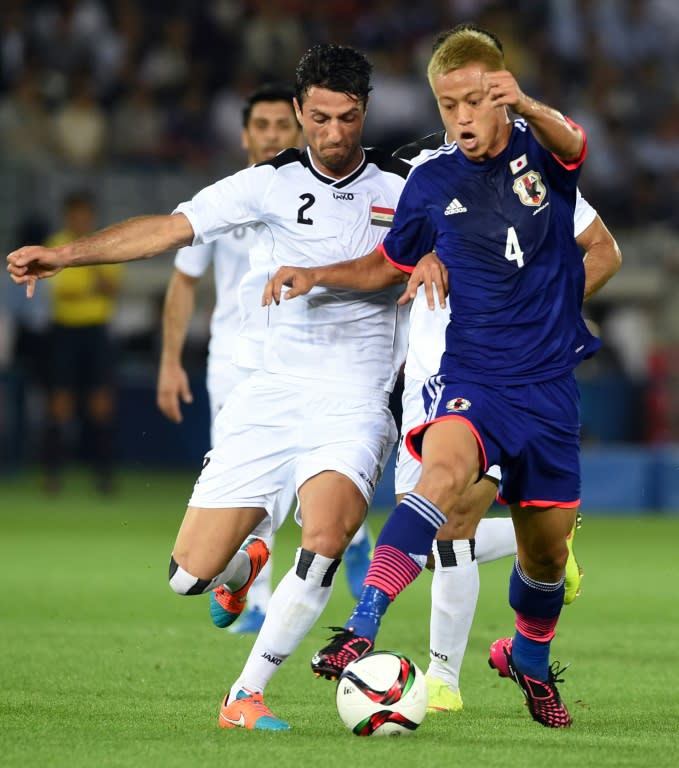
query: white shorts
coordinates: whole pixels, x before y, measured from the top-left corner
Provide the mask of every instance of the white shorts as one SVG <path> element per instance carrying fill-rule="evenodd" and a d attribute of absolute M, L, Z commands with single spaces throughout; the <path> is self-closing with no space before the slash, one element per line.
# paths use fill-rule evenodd
<path fill-rule="evenodd" d="M 349 395 L 320 389 L 308 382 L 256 371 L 232 391 L 217 416 L 214 427 L 215 445 L 206 455 L 204 465 L 189 502 L 191 506 L 210 508 L 254 507 L 265 509 L 271 518 L 271 530 L 276 531 L 283 522 L 288 510 L 275 500 L 294 482 L 295 491 L 307 480 L 323 471 L 337 471 L 351 479 L 369 504 L 397 436 L 386 393 L 381 392 Z"/>
<path fill-rule="evenodd" d="M 404 380 L 404 389 L 402 399 L 402 407 L 403 411 L 401 433 L 398 446 L 395 471 L 395 494 L 400 495 L 412 491 L 419 479 L 421 469 L 421 465 L 410 453 L 403 444 L 403 437 L 411 429 L 425 422 L 426 416 L 422 394 L 423 381 L 406 376 Z M 501 476 L 501 471 L 499 465 L 492 465 L 485 474 L 499 482 Z"/>
<path fill-rule="evenodd" d="M 214 446 L 214 424 L 219 411 L 230 394 L 240 382 L 251 376 L 254 370 L 236 366 L 229 360 L 208 358 L 206 382 L 209 400 L 211 421 L 211 442 Z"/>

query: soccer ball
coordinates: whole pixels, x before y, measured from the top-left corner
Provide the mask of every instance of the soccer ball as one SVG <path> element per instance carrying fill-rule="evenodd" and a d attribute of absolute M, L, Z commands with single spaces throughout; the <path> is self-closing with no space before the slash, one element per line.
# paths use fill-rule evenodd
<path fill-rule="evenodd" d="M 387 735 L 404 735 L 412 733 L 425 717 L 428 699 L 428 692 L 424 675 L 417 665 L 404 655 L 387 651 L 376 651 L 365 655 L 347 665 L 338 680 L 336 692 L 336 705 L 341 720 L 353 733 L 360 736 Z"/>

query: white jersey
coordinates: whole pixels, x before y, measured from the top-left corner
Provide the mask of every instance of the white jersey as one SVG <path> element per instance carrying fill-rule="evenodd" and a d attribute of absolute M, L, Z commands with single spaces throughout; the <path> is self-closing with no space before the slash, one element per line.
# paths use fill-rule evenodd
<path fill-rule="evenodd" d="M 445 331 L 451 316 L 447 297 L 445 309 L 441 308 L 436 297 L 434 310 L 429 310 L 424 289 L 421 285 L 411 305 L 408 350 L 404 372 L 407 377 L 423 382 L 439 370 L 440 362 L 445 346 Z M 395 155 L 404 160 L 414 167 L 423 162 L 445 143 L 445 132 L 441 131 L 405 146 L 396 151 Z M 574 219 L 574 236 L 579 236 L 596 218 L 596 210 L 583 198 L 578 189 Z"/>
<path fill-rule="evenodd" d="M 238 301 L 238 287 L 249 266 L 248 254 L 250 245 L 255 237 L 251 228 L 239 227 L 234 229 L 227 235 L 211 243 L 182 248 L 176 254 L 174 264 L 177 269 L 190 277 L 201 278 L 212 263 L 214 270 L 215 294 L 215 304 L 210 323 L 210 337 L 208 351 L 209 361 L 220 365 L 231 362 L 236 338 L 240 325 Z M 261 339 L 252 342 L 257 350 L 261 345 Z"/>
<path fill-rule="evenodd" d="M 254 239 L 250 249 L 250 270 L 241 283 L 239 301 L 242 313 L 255 313 L 265 329 L 261 367 L 265 371 L 313 381 L 319 385 L 353 391 L 391 391 L 406 349 L 408 313 L 395 304 L 401 288 L 368 292 L 316 287 L 309 294 L 262 309 L 261 296 L 266 281 L 283 264 L 306 267 L 323 266 L 359 257 L 371 252 L 384 240 L 410 166 L 377 150 L 365 150 L 363 161 L 353 173 L 339 180 L 325 176 L 315 168 L 308 152 L 290 148 L 267 162 L 243 170 L 200 191 L 193 199 L 178 206 L 174 213 L 185 213 L 195 231 L 194 244 L 207 243 L 243 225 L 254 226 Z M 237 344 L 233 362 L 244 364 Z"/>

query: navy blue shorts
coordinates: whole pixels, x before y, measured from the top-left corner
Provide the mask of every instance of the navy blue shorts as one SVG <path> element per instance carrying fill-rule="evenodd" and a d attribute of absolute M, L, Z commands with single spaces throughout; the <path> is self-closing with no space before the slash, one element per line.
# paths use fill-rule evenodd
<path fill-rule="evenodd" d="M 427 422 L 409 431 L 406 437 L 406 447 L 421 462 L 422 438 L 430 423 L 450 418 L 463 419 L 475 435 L 482 455 L 482 472 L 495 463 L 502 467 L 502 478 L 497 499 L 503 503 L 547 507 L 578 507 L 581 489 L 579 452 L 580 448 L 579 393 L 575 378 L 573 374 L 550 381 L 510 386 L 491 386 L 455 380 L 447 376 L 433 376 L 424 383 L 423 393 Z"/>

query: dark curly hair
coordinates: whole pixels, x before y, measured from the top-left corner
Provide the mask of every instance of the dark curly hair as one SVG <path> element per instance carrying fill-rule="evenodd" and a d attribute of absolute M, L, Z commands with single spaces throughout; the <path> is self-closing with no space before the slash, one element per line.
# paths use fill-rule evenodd
<path fill-rule="evenodd" d="M 344 93 L 361 100 L 365 103 L 372 88 L 370 84 L 372 65 L 362 53 L 352 47 L 333 44 L 320 44 L 312 47 L 302 56 L 296 69 L 295 91 L 298 102 L 301 106 L 306 95 L 312 87 L 319 87 L 340 93 Z"/>

